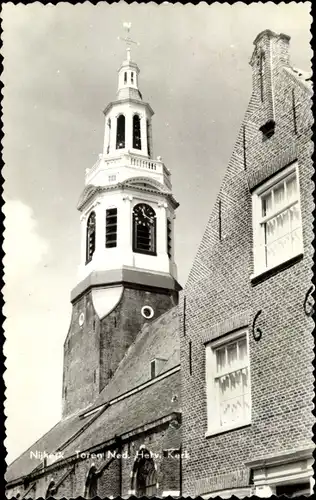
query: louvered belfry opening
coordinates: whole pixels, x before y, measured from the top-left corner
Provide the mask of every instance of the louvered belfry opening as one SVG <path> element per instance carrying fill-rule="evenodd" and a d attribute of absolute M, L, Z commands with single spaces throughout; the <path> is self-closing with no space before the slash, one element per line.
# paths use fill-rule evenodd
<path fill-rule="evenodd" d="M 116 149 L 120 149 L 125 148 L 125 116 L 121 114 L 121 115 L 118 116 L 117 121 L 117 125 L 116 144 Z"/>
<path fill-rule="evenodd" d="M 150 145 L 151 141 L 151 132 L 150 123 L 149 119 L 146 120 L 147 136 L 147 148 L 148 156 L 151 157 L 151 149 Z"/>
<path fill-rule="evenodd" d="M 133 117 L 133 148 L 141 150 L 141 134 L 140 119 L 139 115 L 135 114 Z"/>
<path fill-rule="evenodd" d="M 117 246 L 117 208 L 106 209 L 106 248 L 112 248 Z"/>
<path fill-rule="evenodd" d="M 96 217 L 95 212 L 91 212 L 88 219 L 87 223 L 86 238 L 86 263 L 90 262 L 92 259 L 95 250 L 96 236 Z"/>
<path fill-rule="evenodd" d="M 167 219 L 167 252 L 169 259 L 171 258 L 172 254 L 172 231 L 171 220 L 169 219 Z"/>

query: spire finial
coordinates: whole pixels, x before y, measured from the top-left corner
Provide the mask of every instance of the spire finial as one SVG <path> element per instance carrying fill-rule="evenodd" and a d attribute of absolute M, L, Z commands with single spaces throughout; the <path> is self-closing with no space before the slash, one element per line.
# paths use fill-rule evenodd
<path fill-rule="evenodd" d="M 139 43 L 131 39 L 131 38 L 129 35 L 131 27 L 131 22 L 123 22 L 123 28 L 126 30 L 127 34 L 126 38 L 118 37 L 119 40 L 125 41 L 126 45 L 127 56 L 127 60 L 130 61 L 131 59 L 131 54 L 130 56 L 131 48 L 131 44 L 134 43 L 135 45 L 139 45 Z"/>

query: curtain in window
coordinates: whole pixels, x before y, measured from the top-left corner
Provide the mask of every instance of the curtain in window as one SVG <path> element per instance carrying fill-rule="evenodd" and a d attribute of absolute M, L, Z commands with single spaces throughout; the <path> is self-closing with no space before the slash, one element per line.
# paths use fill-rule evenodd
<path fill-rule="evenodd" d="M 264 238 L 266 261 L 266 266 L 270 267 L 298 252 L 301 244 L 300 217 L 298 198 L 297 182 L 295 174 L 279 184 L 266 195 L 262 197 L 262 216 L 269 218 L 264 224 Z"/>
<path fill-rule="evenodd" d="M 248 363 L 247 346 L 246 339 L 241 339 L 216 350 L 216 364 L 218 376 L 216 380 L 218 391 L 220 414 L 220 425 L 224 426 L 242 420 L 246 420 L 249 415 L 250 409 L 250 396 Z"/>

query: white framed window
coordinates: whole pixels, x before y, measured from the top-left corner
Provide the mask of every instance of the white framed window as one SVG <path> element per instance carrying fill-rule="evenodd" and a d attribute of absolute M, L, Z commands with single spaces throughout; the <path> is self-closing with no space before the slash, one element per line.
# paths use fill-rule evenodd
<path fill-rule="evenodd" d="M 249 355 L 248 334 L 246 330 L 240 330 L 215 341 L 209 342 L 206 346 L 206 381 L 207 403 L 208 425 L 206 435 L 211 435 L 231 429 L 247 425 L 251 422 L 251 396 Z"/>
<path fill-rule="evenodd" d="M 257 275 L 282 263 L 297 255 L 303 253 L 302 229 L 300 205 L 298 169 L 297 163 L 294 163 L 261 186 L 253 192 L 253 232 L 254 274 Z"/>

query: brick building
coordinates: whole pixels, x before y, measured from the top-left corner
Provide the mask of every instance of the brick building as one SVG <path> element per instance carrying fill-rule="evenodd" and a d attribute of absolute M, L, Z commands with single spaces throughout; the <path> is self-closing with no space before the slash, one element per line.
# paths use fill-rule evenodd
<path fill-rule="evenodd" d="M 258 35 L 254 42 L 254 51 L 250 61 L 253 83 L 252 93 L 232 155 L 179 305 L 181 319 L 182 429 L 183 450 L 188 452 L 189 458 L 183 461 L 183 494 L 193 496 L 244 496 L 253 493 L 259 496 L 309 494 L 312 482 L 312 412 L 313 382 L 312 371 L 313 347 L 311 310 L 312 240 L 313 182 L 311 128 L 312 122 L 310 77 L 291 67 L 289 59 L 289 37 L 266 30 Z"/>
<path fill-rule="evenodd" d="M 9 466 L 6 477 L 8 497 L 43 498 L 146 495 L 243 496 L 255 493 L 260 496 L 285 493 L 293 496 L 311 489 L 312 429 L 312 369 L 313 349 L 310 288 L 312 257 L 312 154 L 310 100 L 312 93 L 308 77 L 289 65 L 289 37 L 264 30 L 256 39 L 252 58 L 253 90 L 229 165 L 185 288 L 178 303 L 179 286 L 174 258 L 174 216 L 178 204 L 172 194 L 170 173 L 160 159 L 152 159 L 152 109 L 143 99 L 138 87 L 139 68 L 131 59 L 128 47 L 126 59 L 119 70 L 117 98 L 105 108 L 104 150 L 96 164 L 86 171 L 85 186 L 77 206 L 81 213 L 82 251 L 79 282 L 71 294 L 73 313 L 64 346 L 63 413 L 61 421 Z"/>

